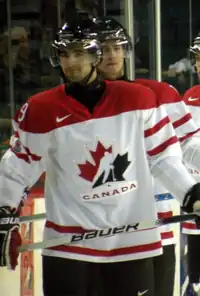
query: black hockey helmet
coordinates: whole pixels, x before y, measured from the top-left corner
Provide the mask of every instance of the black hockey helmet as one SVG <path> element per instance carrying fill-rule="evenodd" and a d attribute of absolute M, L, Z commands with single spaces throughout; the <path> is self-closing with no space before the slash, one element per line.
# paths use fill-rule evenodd
<path fill-rule="evenodd" d="M 50 62 L 53 67 L 60 67 L 60 60 L 59 55 L 60 51 L 64 50 L 71 47 L 75 45 L 81 45 L 87 51 L 95 56 L 96 60 L 94 58 L 94 64 L 100 60 L 101 52 L 101 47 L 99 42 L 97 38 L 97 33 L 95 29 L 95 23 L 90 19 L 83 19 L 79 21 L 66 22 L 58 31 L 55 39 L 52 44 L 52 52 L 50 58 Z"/>
<path fill-rule="evenodd" d="M 114 19 L 107 17 L 101 17 L 103 18 L 99 18 L 93 19 L 97 26 L 96 28 L 98 35 L 98 39 L 102 45 L 106 40 L 115 40 L 116 44 L 124 46 L 125 50 L 128 52 L 132 51 L 133 46 L 131 38 L 124 27 L 118 22 Z"/>

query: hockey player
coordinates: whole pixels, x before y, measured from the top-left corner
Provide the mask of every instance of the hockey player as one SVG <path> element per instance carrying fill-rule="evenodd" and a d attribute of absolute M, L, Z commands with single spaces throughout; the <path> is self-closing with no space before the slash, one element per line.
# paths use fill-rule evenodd
<path fill-rule="evenodd" d="M 125 29 L 119 23 L 112 19 L 106 18 L 101 19 L 97 19 L 96 22 L 99 26 L 98 36 L 103 48 L 103 57 L 100 64 L 98 66 L 98 70 L 105 79 L 112 80 L 127 80 L 125 59 L 132 48 L 131 38 L 128 35 Z M 192 155 L 192 147 L 195 147 L 195 137 L 198 133 L 198 129 L 195 125 L 187 108 L 176 90 L 166 83 L 148 79 L 136 79 L 134 82 L 143 84 L 152 89 L 156 94 L 160 104 L 164 104 L 167 112 L 172 122 L 183 148 L 185 161 L 191 161 L 189 155 Z M 169 225 L 161 227 L 161 231 L 162 243 L 164 251 L 163 255 L 154 258 L 155 288 L 156 290 L 155 295 L 172 296 L 174 288 L 175 264 L 175 240 L 172 226 Z M 158 217 L 168 217 L 172 215 L 172 195 L 156 181 L 155 192 L 156 194 Z M 159 276 L 162 272 L 162 278 Z M 188 143 L 184 140 L 188 139 Z M 199 138 L 198 140 L 198 148 L 199 146 Z"/>
<path fill-rule="evenodd" d="M 15 269 L 18 255 L 17 249 L 20 244 L 20 239 L 17 209 L 25 189 L 31 186 L 40 175 L 44 166 L 46 171 L 45 196 L 47 219 L 44 232 L 44 239 L 58 238 L 64 234 L 81 234 L 89 230 L 118 226 L 131 223 L 156 219 L 152 177 L 157 178 L 173 193 L 188 212 L 200 209 L 200 184 L 195 181 L 183 165 L 180 146 L 169 119 L 163 107 L 158 105 L 153 91 L 141 85 L 128 83 L 124 81 L 111 82 L 98 80 L 96 70 L 101 54 L 100 46 L 96 39 L 92 26 L 83 22 L 78 24 L 64 24 L 53 43 L 54 54 L 51 59 L 54 66 L 60 66 L 67 82 L 54 88 L 35 95 L 28 100 L 17 113 L 13 121 L 14 134 L 11 141 L 11 147 L 3 157 L 0 167 L 0 265 Z M 159 231 L 154 228 L 127 234 L 116 235 L 77 243 L 70 245 L 61 245 L 43 250 L 43 288 L 45 296 L 86 296 L 90 295 L 113 296 L 123 295 L 130 296 L 154 296 L 152 265 L 152 257 L 160 255 L 162 251 Z M 104 171 L 96 178 L 103 157 L 112 154 L 109 158 Z M 110 166 L 110 173 L 104 178 Z M 19 152 L 19 141 L 22 147 Z M 15 150 L 16 140 L 18 145 Z"/>
<path fill-rule="evenodd" d="M 191 284 L 200 284 L 200 255 L 199 251 L 200 245 L 200 230 L 196 228 L 196 224 L 191 221 L 183 224 L 183 233 L 187 234 L 188 240 L 188 270 L 189 280 Z M 200 85 L 196 85 L 191 88 L 184 94 L 183 98 L 185 102 L 188 106 L 194 120 L 198 127 L 200 128 L 200 118 L 199 114 L 200 110 Z M 200 82 L 200 34 L 194 40 L 194 44 L 189 48 L 193 55 L 195 63 L 195 66 L 199 80 Z M 200 170 L 195 169 L 195 168 L 191 166 L 189 170 L 196 180 L 200 181 Z"/>

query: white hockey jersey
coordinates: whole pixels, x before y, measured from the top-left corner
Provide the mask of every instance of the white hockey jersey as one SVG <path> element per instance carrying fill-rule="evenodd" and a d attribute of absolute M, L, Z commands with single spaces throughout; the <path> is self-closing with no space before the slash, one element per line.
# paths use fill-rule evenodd
<path fill-rule="evenodd" d="M 196 85 L 188 90 L 184 95 L 183 98 L 185 102 L 188 106 L 193 118 L 193 119 L 198 127 L 200 128 L 200 85 Z M 182 232 L 188 234 L 200 234 L 200 230 L 196 228 L 196 223 L 193 221 L 189 221 L 184 223 L 183 222 Z M 200 183 L 200 169 L 199 169 L 195 166 L 189 166 L 189 171 L 198 183 L 199 181 Z M 200 161 L 199 159 L 195 158 L 196 163 L 197 167 Z"/>
<path fill-rule="evenodd" d="M 15 133 L 12 148 L 4 155 L 0 167 L 0 206 L 8 205 L 14 207 L 18 205 L 25 187 L 30 187 L 43 171 L 42 162 L 46 170 L 45 199 L 47 218 L 44 233 L 44 239 L 59 237 L 66 233 L 71 234 L 82 233 L 90 230 L 118 226 L 135 222 L 156 220 L 156 215 L 152 176 L 157 177 L 182 201 L 185 193 L 195 182 L 182 164 L 181 151 L 178 141 L 171 124 L 162 106 L 158 106 L 153 91 L 141 85 L 136 85 L 121 81 L 106 82 L 106 89 L 104 95 L 91 114 L 88 109 L 71 96 L 66 96 L 63 84 L 57 87 L 31 97 L 17 114 L 13 122 Z M 144 258 L 159 255 L 162 251 L 160 234 L 157 228 L 127 234 L 123 234 L 90 241 L 81 242 L 71 245 L 63 245 L 43 250 L 43 254 L 53 256 L 96 262 L 111 262 Z M 15 145 L 16 139 L 21 142 L 21 150 Z"/>
<path fill-rule="evenodd" d="M 193 120 L 189 110 L 184 101 L 178 93 L 173 87 L 166 83 L 148 79 L 136 79 L 135 82 L 140 83 L 151 88 L 155 93 L 160 104 L 164 106 L 167 113 L 172 123 L 175 130 L 177 136 L 180 141 L 183 152 L 185 162 L 192 162 L 193 153 L 194 153 L 200 156 L 198 150 L 194 151 L 194 148 L 196 148 L 196 140 L 198 143 L 198 147 L 200 147 L 200 136 L 198 126 L 196 125 L 196 121 Z M 173 200 L 172 195 L 168 193 L 158 180 L 155 184 L 155 192 L 156 196 L 158 217 L 161 218 L 165 218 L 169 217 L 173 215 Z M 162 244 L 167 245 L 172 244 L 176 242 L 173 232 L 173 225 L 166 225 L 161 227 Z"/>

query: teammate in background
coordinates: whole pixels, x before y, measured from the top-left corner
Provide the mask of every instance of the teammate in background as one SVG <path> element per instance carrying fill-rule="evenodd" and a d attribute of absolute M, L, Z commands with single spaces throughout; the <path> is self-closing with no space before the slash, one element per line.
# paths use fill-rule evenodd
<path fill-rule="evenodd" d="M 166 83 L 148 79 L 136 79 L 134 82 L 144 85 L 152 89 L 156 95 L 159 102 L 159 104 L 164 104 L 168 115 L 172 122 L 177 135 L 180 141 L 184 154 L 184 160 L 200 168 L 200 162 L 198 161 L 200 156 L 200 142 L 198 129 L 192 119 L 189 110 L 175 89 Z M 98 67 L 99 74 L 105 79 L 112 80 L 124 80 L 129 81 L 126 72 L 126 58 L 132 48 L 131 38 L 128 35 L 125 29 L 119 23 L 112 19 L 106 18 L 96 19 L 96 22 L 99 26 L 98 36 L 102 45 L 103 57 Z M 172 296 L 174 289 L 175 265 L 175 239 L 172 226 L 169 225 L 165 226 L 161 226 L 161 233 L 163 249 L 164 251 L 162 256 L 154 257 L 155 291 L 155 296 Z M 155 185 L 156 202 L 157 207 L 158 217 L 161 218 L 172 216 L 172 195 L 168 193 L 168 190 L 162 186 L 158 181 Z M 193 151 L 196 156 L 195 161 L 192 159 Z M 159 277 L 161 273 L 163 277 Z"/>
<path fill-rule="evenodd" d="M 153 91 L 144 86 L 120 81 L 112 82 L 98 80 L 96 67 L 103 56 L 92 25 L 89 21 L 74 25 L 65 24 L 59 31 L 53 43 L 53 52 L 51 60 L 54 66 L 60 66 L 67 83 L 38 94 L 30 98 L 17 113 L 13 121 L 14 135 L 11 143 L 11 147 L 3 157 L 0 168 L 0 208 L 1 218 L 11 218 L 18 217 L 18 207 L 25 188 L 30 187 L 36 177 L 41 175 L 43 163 L 46 170 L 45 195 L 47 218 L 44 233 L 44 239 L 59 237 L 66 233 L 70 235 L 92 229 L 98 229 L 142 221 L 156 220 L 156 216 L 152 177 L 157 178 L 176 196 L 187 212 L 200 209 L 200 184 L 196 183 L 182 163 L 182 154 L 178 140 L 163 106 L 158 105 Z M 152 263 L 152 257 L 161 255 L 162 249 L 158 228 L 153 228 L 128 234 L 81 242 L 71 245 L 62 245 L 43 250 L 43 288 L 45 296 L 86 296 L 90 295 L 111 296 L 139 296 L 155 296 Z M 20 243 L 19 225 L 12 220 L 0 220 L 0 265 L 15 269 L 18 255 L 17 248 Z M 103 184 L 101 175 L 93 189 L 93 179 L 98 170 L 100 162 L 106 151 L 112 152 L 115 180 L 110 187 L 111 179 Z M 135 183 L 135 190 L 128 190 L 124 193 L 112 196 L 112 192 L 117 190 L 126 183 Z M 21 142 L 21 151 L 16 151 L 12 145 L 16 140 Z M 105 192 L 111 194 L 105 198 L 100 198 Z M 95 198 L 97 189 L 99 198 Z"/>
<path fill-rule="evenodd" d="M 187 221 L 189 222 L 183 224 L 183 233 L 187 234 L 188 240 L 188 270 L 189 282 L 192 284 L 200 284 L 200 251 L 199 253 L 200 245 L 200 231 L 192 221 L 191 222 Z M 183 98 L 188 107 L 197 126 L 200 128 L 200 85 L 196 85 L 191 88 L 184 94 Z M 193 44 L 190 48 L 191 53 L 192 52 L 198 77 L 200 82 L 200 34 L 194 40 Z M 189 170 L 196 180 L 200 181 L 200 169 L 196 170 L 191 166 Z"/>

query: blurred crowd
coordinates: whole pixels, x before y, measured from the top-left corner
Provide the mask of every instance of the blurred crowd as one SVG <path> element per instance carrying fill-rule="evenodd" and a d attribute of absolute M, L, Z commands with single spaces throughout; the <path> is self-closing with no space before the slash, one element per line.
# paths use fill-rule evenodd
<path fill-rule="evenodd" d="M 0 143 L 4 142 L 10 132 L 10 124 L 8 119 L 12 117 L 11 110 L 11 103 L 14 110 L 15 110 L 25 102 L 29 96 L 40 91 L 40 90 L 48 88 L 58 84 L 60 80 L 58 75 L 56 75 L 55 71 L 50 65 L 49 61 L 50 47 L 52 39 L 52 32 L 48 28 L 42 32 L 40 27 L 35 26 L 28 34 L 24 27 L 14 27 L 9 31 L 5 31 L 0 37 L 0 108 Z M 10 87 L 12 85 L 13 94 L 10 93 Z"/>

